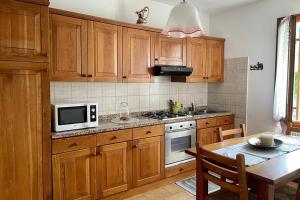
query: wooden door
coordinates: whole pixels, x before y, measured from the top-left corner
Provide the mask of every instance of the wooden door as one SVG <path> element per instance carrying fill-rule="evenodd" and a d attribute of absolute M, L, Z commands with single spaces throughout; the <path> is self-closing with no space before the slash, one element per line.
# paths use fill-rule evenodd
<path fill-rule="evenodd" d="M 80 19 L 52 14 L 50 19 L 51 53 L 51 80 L 66 81 L 77 81 L 86 80 L 87 74 L 87 21 Z"/>
<path fill-rule="evenodd" d="M 224 40 L 207 40 L 207 81 L 210 82 L 223 82 L 224 80 Z"/>
<path fill-rule="evenodd" d="M 124 191 L 130 189 L 131 185 L 132 156 L 131 147 L 131 143 L 124 142 L 120 143 L 112 144 L 98 147 L 100 154 L 97 158 L 97 190 L 98 198 L 104 197 Z"/>
<path fill-rule="evenodd" d="M 198 129 L 197 132 L 197 140 L 201 145 L 205 145 L 214 143 L 218 142 L 216 130 L 215 126 L 214 128 Z"/>
<path fill-rule="evenodd" d="M 43 74 L 37 71 L 26 70 L 12 71 L 6 71 L 0 70 L 0 89 L 1 93 L 0 98 L 0 153 L 0 199 L 19 200 L 38 200 L 43 199 L 43 173 L 47 167 L 43 168 L 43 162 L 49 164 L 46 157 L 42 157 L 44 152 L 46 156 L 47 151 L 43 147 L 43 130 L 47 125 L 43 126 L 43 106 L 43 94 L 42 87 L 44 79 Z M 46 133 L 49 142 L 49 137 L 50 129 Z M 47 179 L 47 184 L 51 185 L 51 181 Z M 50 160 L 50 153 L 48 150 L 49 156 Z"/>
<path fill-rule="evenodd" d="M 95 191 L 96 183 L 96 177 L 95 179 L 96 171 L 96 160 L 95 162 L 96 148 L 90 148 L 88 149 L 79 150 L 66 153 L 59 154 L 53 155 L 53 194 L 54 200 L 86 200 L 95 199 L 96 195 Z"/>
<path fill-rule="evenodd" d="M 163 175 L 164 164 L 163 159 L 164 157 L 163 140 L 162 136 L 156 136 L 156 137 L 134 140 L 133 145 L 133 186 L 135 187 L 156 181 L 161 179 Z"/>
<path fill-rule="evenodd" d="M 185 66 L 186 64 L 186 39 L 175 38 L 171 38 L 163 36 L 159 34 L 156 34 L 155 53 L 155 64 L 172 65 L 178 65 Z"/>
<path fill-rule="evenodd" d="M 195 38 L 188 38 L 187 41 L 187 66 L 193 68 L 193 71 L 190 77 L 187 77 L 187 81 L 190 82 L 206 82 L 206 68 L 207 60 L 206 41 L 205 39 Z"/>
<path fill-rule="evenodd" d="M 122 69 L 122 28 L 118 26 L 103 23 L 95 22 L 89 22 L 88 31 L 88 63 L 88 79 L 90 80 L 102 82 L 118 82 L 119 74 L 121 77 Z"/>
<path fill-rule="evenodd" d="M 0 60 L 32 61 L 37 62 L 46 62 L 48 59 L 48 8 L 44 6 L 35 5 L 21 2 L 10 2 L 6 2 L 1 4 L 0 11 Z"/>
<path fill-rule="evenodd" d="M 147 31 L 135 29 L 127 28 L 123 28 L 123 82 L 133 83 L 136 82 L 150 82 L 150 78 L 149 69 L 153 64 L 154 60 L 154 33 Z"/>

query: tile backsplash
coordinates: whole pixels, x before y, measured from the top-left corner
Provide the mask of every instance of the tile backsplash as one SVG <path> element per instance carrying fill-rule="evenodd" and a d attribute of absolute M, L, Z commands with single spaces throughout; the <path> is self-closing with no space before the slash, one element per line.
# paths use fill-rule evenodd
<path fill-rule="evenodd" d="M 100 115 L 113 114 L 118 113 L 120 102 L 128 102 L 130 112 L 136 112 L 153 110 L 168 109 L 168 99 L 179 100 L 186 108 L 192 101 L 197 106 L 206 106 L 208 97 L 208 85 L 205 83 L 176 83 L 172 82 L 152 83 L 99 83 L 77 82 L 51 82 L 51 102 L 76 102 L 85 101 L 98 102 L 100 109 Z"/>
<path fill-rule="evenodd" d="M 242 123 L 246 123 L 246 112 L 247 90 L 247 75 L 248 61 L 248 57 L 244 57 L 238 58 L 225 59 L 224 76 L 224 83 L 219 83 L 221 84 L 216 83 L 208 85 L 208 106 L 212 109 L 229 111 L 235 114 L 235 126 L 240 126 L 238 125 Z"/>

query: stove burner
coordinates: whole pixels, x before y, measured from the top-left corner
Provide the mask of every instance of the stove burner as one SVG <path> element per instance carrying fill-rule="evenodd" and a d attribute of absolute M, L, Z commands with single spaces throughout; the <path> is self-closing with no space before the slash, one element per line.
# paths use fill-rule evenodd
<path fill-rule="evenodd" d="M 187 114 L 181 114 L 183 113 L 177 114 L 171 112 L 159 111 L 157 112 L 148 112 L 142 115 L 145 117 L 156 119 L 163 120 L 172 119 L 182 117 L 189 117 L 189 115 Z"/>

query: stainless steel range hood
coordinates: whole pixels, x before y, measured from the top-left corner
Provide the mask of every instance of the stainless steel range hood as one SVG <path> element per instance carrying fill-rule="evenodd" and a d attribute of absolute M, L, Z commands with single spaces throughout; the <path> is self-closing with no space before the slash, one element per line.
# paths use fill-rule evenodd
<path fill-rule="evenodd" d="M 192 68 L 189 68 L 185 66 L 181 66 L 167 65 L 156 65 L 152 68 L 154 68 L 154 75 L 157 76 L 190 76 L 192 74 L 193 70 Z"/>

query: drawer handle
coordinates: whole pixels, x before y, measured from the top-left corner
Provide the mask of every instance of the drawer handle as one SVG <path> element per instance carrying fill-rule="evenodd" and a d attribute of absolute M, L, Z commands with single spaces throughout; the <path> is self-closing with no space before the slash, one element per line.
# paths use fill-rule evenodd
<path fill-rule="evenodd" d="M 137 148 L 137 145 L 132 145 L 132 148 Z"/>
<path fill-rule="evenodd" d="M 113 140 L 117 139 L 117 136 L 114 136 L 110 139 Z"/>
<path fill-rule="evenodd" d="M 151 134 L 152 132 L 151 131 L 147 131 L 146 134 Z"/>
<path fill-rule="evenodd" d="M 204 123 L 207 125 L 210 123 L 208 122 Z"/>
<path fill-rule="evenodd" d="M 185 170 L 182 168 L 179 169 L 180 173 L 181 172 Z"/>
<path fill-rule="evenodd" d="M 70 148 L 78 146 L 79 145 L 75 142 L 71 144 L 67 147 L 71 147 Z"/>

